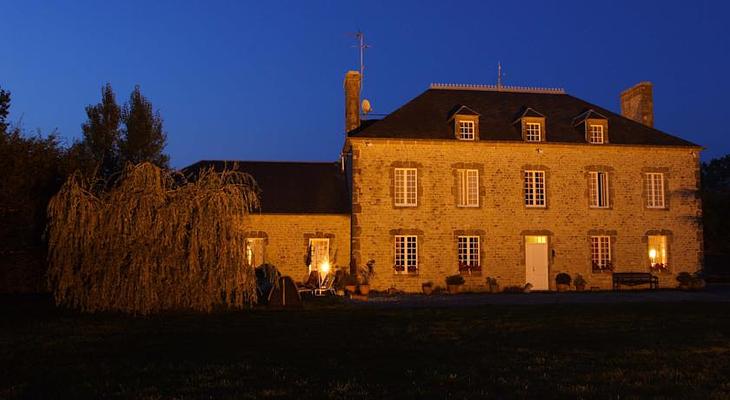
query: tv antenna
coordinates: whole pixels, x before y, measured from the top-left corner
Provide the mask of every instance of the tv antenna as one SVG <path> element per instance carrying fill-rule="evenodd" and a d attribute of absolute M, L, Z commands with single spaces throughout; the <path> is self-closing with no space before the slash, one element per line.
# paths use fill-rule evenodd
<path fill-rule="evenodd" d="M 364 53 L 365 49 L 372 47 L 365 43 L 364 33 L 358 30 L 354 35 L 358 41 L 358 45 L 352 46 L 359 49 L 359 59 L 360 67 L 359 71 L 362 79 L 364 72 Z"/>

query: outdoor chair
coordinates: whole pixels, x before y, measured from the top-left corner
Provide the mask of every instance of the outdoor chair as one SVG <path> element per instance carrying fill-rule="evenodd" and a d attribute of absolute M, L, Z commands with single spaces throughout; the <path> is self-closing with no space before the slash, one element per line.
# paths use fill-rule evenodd
<path fill-rule="evenodd" d="M 300 295 L 305 293 L 312 294 L 314 290 L 319 288 L 319 273 L 316 271 L 311 271 L 305 283 L 297 286 L 297 291 Z"/>
<path fill-rule="evenodd" d="M 334 295 L 335 293 L 334 285 L 335 285 L 336 276 L 333 274 L 327 274 L 322 283 L 321 287 L 314 289 L 314 294 L 318 296 L 322 296 L 328 293 Z"/>

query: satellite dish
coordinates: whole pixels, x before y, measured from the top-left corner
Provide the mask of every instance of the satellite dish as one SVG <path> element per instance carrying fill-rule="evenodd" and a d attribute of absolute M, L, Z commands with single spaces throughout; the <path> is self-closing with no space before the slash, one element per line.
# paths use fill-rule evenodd
<path fill-rule="evenodd" d="M 369 100 L 363 98 L 361 108 L 363 113 L 367 114 L 371 112 L 372 110 L 371 104 L 370 104 Z"/>

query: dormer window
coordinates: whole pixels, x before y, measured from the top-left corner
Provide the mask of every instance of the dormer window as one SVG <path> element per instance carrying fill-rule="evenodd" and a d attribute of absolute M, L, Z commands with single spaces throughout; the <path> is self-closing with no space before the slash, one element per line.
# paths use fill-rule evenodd
<path fill-rule="evenodd" d="M 604 126 L 599 124 L 589 124 L 588 133 L 589 143 L 596 144 L 603 144 L 605 140 L 604 137 Z"/>
<path fill-rule="evenodd" d="M 542 135 L 541 124 L 536 122 L 526 122 L 525 136 L 525 140 L 531 142 L 537 142 L 542 141 Z"/>
<path fill-rule="evenodd" d="M 574 126 L 579 130 L 584 131 L 586 143 L 594 144 L 602 144 L 609 143 L 608 130 L 608 119 L 603 115 L 591 109 L 584 112 L 574 119 Z"/>
<path fill-rule="evenodd" d="M 459 120 L 458 123 L 458 139 L 463 140 L 475 140 L 475 122 L 472 120 Z"/>
<path fill-rule="evenodd" d="M 458 140 L 469 141 L 475 141 L 479 140 L 479 120 L 480 114 L 467 106 L 463 105 L 457 105 L 449 112 L 448 123 L 450 123 L 453 130 L 454 137 Z"/>
<path fill-rule="evenodd" d="M 521 131 L 523 140 L 529 142 L 542 142 L 546 140 L 546 136 L 545 123 L 546 119 L 544 115 L 529 107 L 523 110 L 514 123 Z"/>

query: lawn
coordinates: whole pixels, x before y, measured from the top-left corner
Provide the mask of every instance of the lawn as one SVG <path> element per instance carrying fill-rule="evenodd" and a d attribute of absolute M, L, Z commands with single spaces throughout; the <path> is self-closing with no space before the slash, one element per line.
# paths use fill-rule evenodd
<path fill-rule="evenodd" d="M 39 300 L 0 298 L 0 398 L 238 398 L 342 398 L 353 399 L 412 398 L 665 398 L 730 398 L 730 314 L 727 303 L 691 303 L 547 305 L 533 306 L 500 305 L 431 309 L 363 308 L 345 304 L 310 304 L 301 311 L 275 311 L 225 312 L 212 315 L 172 314 L 143 318 L 115 315 L 84 315 L 51 309 Z"/>

